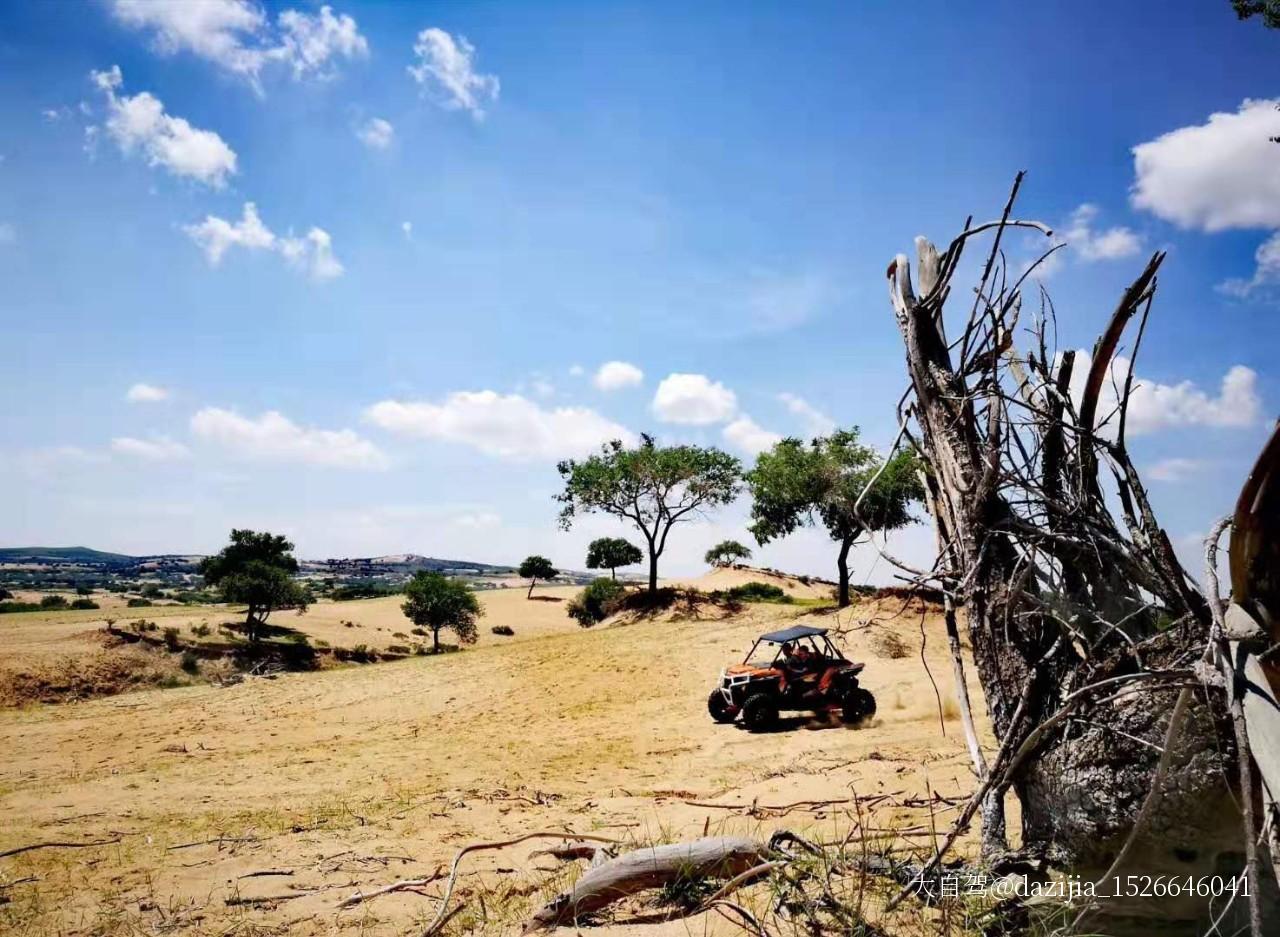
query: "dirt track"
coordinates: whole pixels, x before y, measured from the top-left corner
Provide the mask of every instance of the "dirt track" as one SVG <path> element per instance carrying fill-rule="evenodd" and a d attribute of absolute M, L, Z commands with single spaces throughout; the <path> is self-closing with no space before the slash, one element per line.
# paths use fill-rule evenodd
<path fill-rule="evenodd" d="M 709 808 L 688 803 L 788 805 L 797 801 L 968 792 L 972 784 L 957 721 L 941 734 L 936 701 L 918 655 L 889 661 L 870 654 L 865 630 L 850 639 L 849 655 L 869 661 L 864 683 L 879 697 L 880 713 L 871 726 L 755 735 L 709 721 L 704 700 L 722 664 L 740 659 L 756 633 L 799 614 L 812 623 L 834 624 L 833 616 L 785 606 L 758 605 L 727 621 L 652 621 L 580 631 L 554 603 L 526 603 L 518 592 L 483 595 L 489 610 L 481 645 L 463 653 L 250 681 L 237 686 L 149 691 L 83 703 L 0 713 L 0 851 L 39 841 L 121 838 L 110 847 L 40 850 L 0 860 L 0 881 L 38 880 L 4 890 L 0 929 L 21 933 L 228 932 L 285 926 L 287 933 L 318 934 L 349 926 L 373 933 L 404 933 L 432 918 L 437 902 L 425 894 L 397 892 L 344 912 L 335 906 L 354 890 L 430 873 L 467 842 L 502 839 L 535 830 L 569 829 L 647 842 L 724 829 L 763 833 L 784 826 L 830 837 L 847 831 L 849 804 L 775 812 Z M 473 857 L 462 881 L 468 908 L 450 927 L 510 933 L 538 901 L 554 891 L 567 874 L 536 871 L 548 860 L 528 861 L 533 844 Z M 733 931 L 713 916 L 644 925 L 626 923 L 644 910 L 632 905 L 592 932 L 657 935 Z M 881 802 L 866 822 L 869 827 L 928 828 L 929 813 Z M 939 621 L 927 617 L 928 659 L 945 698 L 951 686 Z M 916 609 L 891 618 L 886 625 L 919 649 L 921 613 Z M 840 622 L 894 615 L 901 602 L 859 605 Z M 341 605 L 346 618 L 381 614 L 376 601 Z M 505 621 L 522 639 L 493 639 L 487 628 Z"/>

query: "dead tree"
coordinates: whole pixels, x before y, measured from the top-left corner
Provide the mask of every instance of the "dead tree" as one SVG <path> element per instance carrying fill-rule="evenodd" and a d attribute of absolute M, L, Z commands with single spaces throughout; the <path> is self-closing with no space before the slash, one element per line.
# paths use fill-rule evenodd
<path fill-rule="evenodd" d="M 916 448 L 927 466 L 928 506 L 937 527 L 940 555 L 933 570 L 910 570 L 913 578 L 943 588 L 950 609 L 960 606 L 1000 751 L 984 754 L 973 737 L 969 743 L 982 783 L 983 851 L 991 858 L 1004 851 L 1003 796 L 1011 788 L 1021 802 L 1023 851 L 1087 875 L 1110 869 L 1120 855 L 1145 873 L 1184 874 L 1218 868 L 1243 851 L 1241 822 L 1240 773 L 1250 759 L 1239 759 L 1228 711 L 1225 653 L 1216 653 L 1212 602 L 1183 568 L 1158 521 L 1126 444 L 1126 420 L 1134 388 L 1133 367 L 1117 360 L 1125 330 L 1136 323 L 1130 360 L 1137 356 L 1164 254 L 1158 251 L 1124 293 L 1089 358 L 1057 348 L 1053 304 L 1041 290 L 1025 349 L 1016 346 L 1027 274 L 1011 272 L 1002 252 L 1010 230 L 1051 231 L 1010 217 L 1021 174 L 999 221 L 965 228 L 943 252 L 919 237 L 914 282 L 907 256 L 899 255 L 888 267 L 890 298 L 904 342 L 911 386 L 900 407 L 900 440 Z M 946 307 L 964 250 L 979 234 L 991 238 L 973 300 L 958 322 L 947 322 Z M 1166 899 L 1163 911 L 1197 913 Z M 1141 812 L 1145 827 L 1135 834 L 1134 822 Z"/>

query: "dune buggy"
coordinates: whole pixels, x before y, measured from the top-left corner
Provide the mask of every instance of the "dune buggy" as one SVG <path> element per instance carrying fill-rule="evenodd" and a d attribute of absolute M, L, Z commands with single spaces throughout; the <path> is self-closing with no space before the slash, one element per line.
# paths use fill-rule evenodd
<path fill-rule="evenodd" d="M 722 671 L 719 684 L 708 697 L 708 712 L 717 723 L 732 723 L 741 715 L 743 724 L 751 731 L 763 731 L 776 726 L 781 711 L 811 711 L 817 714 L 836 713 L 847 723 L 858 723 L 873 716 L 877 708 L 874 696 L 859 684 L 858 676 L 866 665 L 848 661 L 827 636 L 827 628 L 795 626 L 783 630 L 760 635 L 741 664 L 731 666 Z M 773 654 L 758 661 L 751 660 L 762 645 Z"/>

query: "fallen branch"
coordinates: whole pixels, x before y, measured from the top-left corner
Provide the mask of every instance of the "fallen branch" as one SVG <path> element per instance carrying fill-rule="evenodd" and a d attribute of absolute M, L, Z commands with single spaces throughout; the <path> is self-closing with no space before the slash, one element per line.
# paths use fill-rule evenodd
<path fill-rule="evenodd" d="M 361 903 L 382 895 L 403 890 L 421 887 L 443 878 L 442 868 L 438 867 L 429 877 L 402 880 L 376 889 L 370 892 L 357 891 L 339 903 L 338 909 L 344 909 Z"/>
<path fill-rule="evenodd" d="M 706 837 L 689 842 L 644 848 L 627 853 L 593 868 L 580 878 L 570 890 L 556 897 L 531 918 L 525 933 L 576 921 L 579 917 L 602 909 L 631 894 L 677 881 L 715 876 L 737 877 L 759 866 L 769 852 L 769 847 L 755 840 L 738 837 Z"/>
<path fill-rule="evenodd" d="M 454 857 L 444 894 L 437 915 L 423 933 L 423 937 L 434 937 L 462 907 L 447 911 L 457 879 L 461 860 L 471 852 L 504 848 L 534 839 L 547 838 L 590 841 L 615 844 L 619 841 L 611 838 L 561 831 L 540 831 L 523 835 L 509 840 L 474 844 L 464 847 Z M 338 908 L 347 907 L 381 894 L 413 886 L 405 882 L 400 882 L 364 895 L 356 894 L 343 901 Z"/>
<path fill-rule="evenodd" d="M 121 836 L 110 839 L 84 842 L 68 842 L 54 841 L 32 844 L 11 849 L 0 853 L 0 859 L 32 851 L 49 848 L 85 848 L 115 844 L 121 842 Z"/>

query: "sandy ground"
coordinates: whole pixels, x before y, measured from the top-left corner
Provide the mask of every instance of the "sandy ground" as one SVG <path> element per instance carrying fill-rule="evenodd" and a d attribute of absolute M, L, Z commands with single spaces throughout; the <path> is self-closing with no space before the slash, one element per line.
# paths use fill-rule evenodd
<path fill-rule="evenodd" d="M 957 720 L 949 719 L 944 736 L 934 695 L 918 654 L 894 660 L 874 657 L 865 627 L 848 636 L 849 656 L 869 661 L 863 683 L 879 697 L 880 713 L 868 727 L 806 730 L 802 719 L 780 732 L 758 735 L 710 721 L 704 703 L 722 665 L 740 660 L 756 634 L 792 619 L 848 627 L 875 618 L 918 650 L 922 626 L 929 635 L 927 660 L 944 696 L 952 689 L 939 619 L 893 602 L 866 602 L 839 616 L 790 606 L 756 605 L 729 620 L 646 621 L 584 631 L 565 618 L 561 602 L 526 602 L 521 591 L 482 593 L 487 614 L 478 646 L 461 653 L 248 681 L 235 686 L 155 690 L 84 702 L 0 713 L 0 851 L 42 841 L 119 840 L 99 847 L 43 849 L 1 859 L 0 931 L 25 934 L 246 933 L 328 934 L 348 928 L 379 935 L 420 931 L 436 912 L 441 883 L 386 895 L 343 911 L 336 905 L 355 890 L 431 874 L 463 845 L 548 830 L 591 833 L 644 843 L 725 831 L 762 835 L 782 826 L 831 840 L 860 822 L 850 798 L 892 795 L 860 815 L 865 835 L 892 828 L 924 847 L 932 823 L 945 828 L 948 814 L 894 805 L 908 795 L 969 793 L 973 785 Z M 459 888 L 466 910 L 450 923 L 451 932 L 519 933 L 521 922 L 574 872 L 532 854 L 540 842 L 468 857 Z M 391 640 L 403 621 L 394 599 L 317 605 L 305 618 L 308 633 L 347 632 L 343 620 L 360 621 L 362 639 Z M 740 933 L 713 914 L 653 923 L 655 907 L 631 904 L 581 932 L 600 936 Z M 4 623 L 4 654 L 39 647 L 36 623 Z M 92 622 L 55 620 L 44 627 L 74 643 Z M 512 624 L 516 639 L 496 638 L 488 627 Z M 561 598 L 573 589 L 548 589 L 542 594 Z M 845 803 L 790 806 L 804 799 Z"/>

